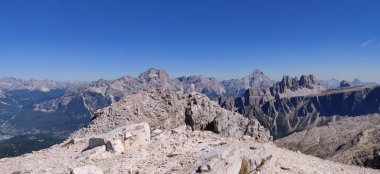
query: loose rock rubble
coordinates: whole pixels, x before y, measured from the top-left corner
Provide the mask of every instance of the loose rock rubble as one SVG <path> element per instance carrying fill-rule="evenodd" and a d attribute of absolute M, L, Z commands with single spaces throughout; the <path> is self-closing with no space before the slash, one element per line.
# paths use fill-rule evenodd
<path fill-rule="evenodd" d="M 146 141 L 139 141 L 144 140 L 143 131 L 138 134 L 132 133 L 140 126 L 147 123 L 125 125 L 133 136 L 124 140 L 124 149 L 119 154 L 112 150 L 107 150 L 106 145 L 99 146 L 86 150 L 89 145 L 89 139 L 85 138 L 74 143 L 56 145 L 50 148 L 19 157 L 2 159 L 0 161 L 0 167 L 3 173 L 11 173 L 15 172 L 24 173 L 48 174 L 63 173 L 83 174 L 96 173 L 148 173 L 203 173 L 226 174 L 243 172 L 254 173 L 349 173 L 370 173 L 378 173 L 378 171 L 372 169 L 368 169 L 345 165 L 282 149 L 275 147 L 271 142 L 265 143 L 259 143 L 252 138 L 244 140 L 239 138 L 229 137 L 207 131 L 193 131 L 185 125 L 180 126 L 174 129 L 165 131 L 158 135 L 153 137 Z M 124 134 L 123 129 L 118 129 L 118 135 Z M 115 135 L 113 130 L 111 134 Z M 117 139 L 119 142 L 123 139 Z"/>

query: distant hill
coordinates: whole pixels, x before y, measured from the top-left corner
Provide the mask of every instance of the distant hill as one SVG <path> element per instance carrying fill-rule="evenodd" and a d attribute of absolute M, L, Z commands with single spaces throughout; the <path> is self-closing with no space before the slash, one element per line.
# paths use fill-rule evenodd
<path fill-rule="evenodd" d="M 337 88 L 341 85 L 340 84 L 341 81 L 340 81 L 336 79 L 331 79 L 327 80 L 323 80 L 321 81 L 321 85 L 326 88 Z M 352 86 L 364 86 L 371 87 L 379 85 L 378 83 L 374 82 L 363 82 L 358 79 L 355 79 L 351 82 L 348 83 Z"/>

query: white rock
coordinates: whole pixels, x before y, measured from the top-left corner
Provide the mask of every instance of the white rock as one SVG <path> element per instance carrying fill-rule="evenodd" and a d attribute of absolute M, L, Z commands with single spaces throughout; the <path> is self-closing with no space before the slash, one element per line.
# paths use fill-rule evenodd
<path fill-rule="evenodd" d="M 99 146 L 89 150 L 87 150 L 79 154 L 76 158 L 77 161 L 80 161 L 88 159 L 102 159 L 103 157 L 103 155 L 106 151 L 106 147 L 104 144 L 103 146 Z"/>
<path fill-rule="evenodd" d="M 74 168 L 71 172 L 71 174 L 103 174 L 103 171 L 99 168 L 93 165 L 88 165 L 86 166 Z"/>
<path fill-rule="evenodd" d="M 157 129 L 153 131 L 152 132 L 152 136 L 155 136 L 161 134 L 163 131 L 161 129 Z"/>
<path fill-rule="evenodd" d="M 125 148 L 124 147 L 124 143 L 119 139 L 115 140 L 113 140 L 107 141 L 106 145 L 106 149 L 107 151 L 111 151 L 116 154 L 122 154 L 120 153 L 124 152 Z"/>
<path fill-rule="evenodd" d="M 125 140 L 131 138 L 133 136 L 130 132 L 126 132 L 128 133 L 125 133 L 124 138 Z"/>
<path fill-rule="evenodd" d="M 108 141 L 115 141 L 119 140 L 119 142 L 110 142 L 108 143 L 111 150 L 117 143 L 117 149 L 116 151 L 112 150 L 111 151 L 118 153 L 119 153 L 125 150 L 120 147 L 124 147 L 124 142 L 126 147 L 134 146 L 138 146 L 144 144 L 145 144 L 150 141 L 150 129 L 148 123 L 142 122 L 144 123 L 126 125 L 113 130 L 107 133 L 98 135 L 89 139 L 87 150 L 90 149 L 100 146 L 106 145 Z"/>

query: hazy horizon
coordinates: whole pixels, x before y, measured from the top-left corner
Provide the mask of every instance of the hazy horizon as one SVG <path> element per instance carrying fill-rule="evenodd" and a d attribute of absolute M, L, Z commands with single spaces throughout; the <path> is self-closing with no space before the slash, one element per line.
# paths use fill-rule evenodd
<path fill-rule="evenodd" d="M 76 82 L 89 82 L 96 81 L 101 79 L 110 80 L 114 80 L 120 78 L 124 76 L 130 76 L 136 78 L 140 75 L 139 74 L 143 72 L 142 70 L 141 72 L 134 74 L 121 74 L 120 76 L 107 78 L 100 77 L 96 79 L 82 80 L 69 80 L 71 79 L 65 80 L 61 80 L 42 78 L 34 78 L 36 77 L 26 78 L 14 76 L 0 76 L 0 79 L 8 77 L 13 78 L 27 80 L 32 80 L 30 79 L 39 80 L 51 80 L 59 82 L 71 82 L 69 81 Z M 256 70 L 257 70 L 261 71 L 262 70 L 256 68 L 250 72 L 237 77 L 233 77 L 228 79 L 224 79 L 218 78 L 212 76 L 208 76 L 203 74 L 190 74 L 173 76 L 169 72 L 162 68 L 156 67 L 151 67 L 151 68 L 158 69 L 162 69 L 166 71 L 171 78 L 178 78 L 184 76 L 193 76 L 193 75 L 197 76 L 199 75 L 206 78 L 215 78 L 220 81 L 227 80 L 236 79 L 240 79 L 246 76 Z M 292 77 L 296 77 L 300 78 L 300 76 L 305 75 L 315 75 L 318 79 L 323 80 L 330 80 L 334 79 L 340 81 L 344 80 L 353 81 L 357 79 L 363 82 L 373 82 L 380 83 L 377 81 L 365 81 L 359 78 L 347 79 L 330 78 L 324 79 L 320 78 L 314 74 L 309 73 L 297 75 L 284 74 L 281 78 L 273 78 L 269 76 L 266 72 L 262 71 L 266 75 L 272 80 L 277 81 L 281 81 L 282 77 L 286 75 L 288 75 Z M 150 68 L 143 70 L 146 71 Z"/>
<path fill-rule="evenodd" d="M 99 79 L 115 79 L 125 75 L 137 76 L 141 72 L 151 67 L 166 69 L 171 77 L 186 75 L 202 75 L 223 80 L 243 77 L 258 68 L 274 80 L 280 80 L 283 75 L 299 76 L 303 74 L 313 74 L 322 79 L 352 80 L 357 78 L 363 81 L 372 81 L 380 83 L 380 30 L 380 13 L 377 13 L 380 2 L 370 0 L 365 2 L 353 0 L 339 1 L 306 1 L 302 0 L 288 1 L 264 1 L 260 0 L 248 1 L 173 1 L 169 0 L 159 1 L 91 1 L 87 0 L 75 1 L 51 1 L 47 0 L 35 1 L 6 1 L 0 1 L 0 77 L 11 76 L 26 79 L 34 78 L 61 81 L 91 81 Z"/>

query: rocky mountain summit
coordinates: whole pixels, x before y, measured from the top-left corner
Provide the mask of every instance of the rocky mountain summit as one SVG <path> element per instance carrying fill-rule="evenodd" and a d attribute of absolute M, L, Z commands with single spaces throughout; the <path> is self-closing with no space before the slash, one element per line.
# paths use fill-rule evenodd
<path fill-rule="evenodd" d="M 108 107 L 98 111 L 93 117 L 91 124 L 77 131 L 65 142 L 47 149 L 13 158 L 4 158 L 0 160 L 0 166 L 3 173 L 70 173 L 75 174 L 94 173 L 98 174 L 105 173 L 211 173 L 217 174 L 228 173 L 364 173 L 379 173 L 375 170 L 355 167 L 324 160 L 275 147 L 268 136 L 268 131 L 262 127 L 255 119 L 248 119 L 238 114 L 221 108 L 214 102 L 209 100 L 206 96 L 194 93 L 185 95 L 162 89 L 145 89 L 126 96 L 122 99 Z"/>
<path fill-rule="evenodd" d="M 262 88 L 268 87 L 273 85 L 273 81 L 261 71 L 256 69 L 253 72 L 246 76 L 240 79 L 234 79 L 222 81 L 221 83 L 224 87 L 226 92 L 224 96 L 238 96 L 244 93 L 245 90 L 251 88 L 251 87 Z"/>
<path fill-rule="evenodd" d="M 318 93 L 324 89 L 320 84 L 320 80 L 313 75 L 302 75 L 299 80 L 297 77 L 284 76 L 282 80 L 281 81 L 276 83 L 269 89 L 272 95 L 275 96 L 282 98 L 284 97 L 299 96 L 306 95 L 310 95 Z"/>
<path fill-rule="evenodd" d="M 207 96 L 196 93 L 192 93 L 186 95 L 172 92 L 167 89 L 151 89 L 147 88 L 129 95 L 122 99 L 122 100 L 96 112 L 92 118 L 91 124 L 73 134 L 74 137 L 82 137 L 95 134 L 101 134 L 112 130 L 125 123 L 134 123 L 147 122 L 152 129 L 169 130 L 177 127 L 185 123 L 190 126 L 192 130 L 206 130 L 215 132 L 227 136 L 242 137 L 248 135 L 261 142 L 271 140 L 269 131 L 262 127 L 256 119 L 248 119 L 239 114 L 222 109 L 216 102 L 210 100 Z"/>

